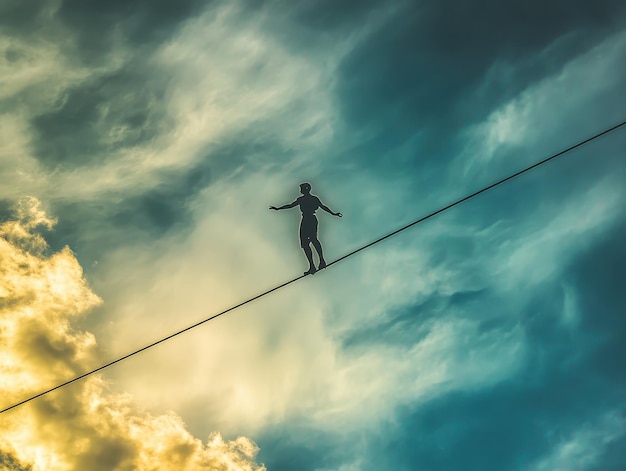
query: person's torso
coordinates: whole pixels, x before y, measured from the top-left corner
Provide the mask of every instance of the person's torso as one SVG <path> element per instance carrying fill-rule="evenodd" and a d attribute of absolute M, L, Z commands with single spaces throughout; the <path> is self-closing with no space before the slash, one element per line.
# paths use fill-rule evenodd
<path fill-rule="evenodd" d="M 312 195 L 304 195 L 298 198 L 298 202 L 303 216 L 311 216 L 315 214 L 315 211 L 320 207 L 320 202 L 318 198 Z"/>

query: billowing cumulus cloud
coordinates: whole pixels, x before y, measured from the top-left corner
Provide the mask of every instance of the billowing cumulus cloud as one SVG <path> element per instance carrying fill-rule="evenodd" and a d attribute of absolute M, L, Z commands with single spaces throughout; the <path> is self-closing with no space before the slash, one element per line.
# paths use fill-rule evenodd
<path fill-rule="evenodd" d="M 0 415 L 0 450 L 3 469 L 43 471 L 70 470 L 264 470 L 253 461 L 259 448 L 245 436 L 227 442 L 219 433 L 212 434 L 206 443 L 192 436 L 176 413 L 151 415 L 136 405 L 131 396 L 111 393 L 100 376 L 93 376 Z M 0 356 L 1 400 L 3 406 L 7 406 L 97 366 L 103 359 L 93 335 L 73 327 L 74 320 L 85 315 L 102 301 L 88 286 L 79 263 L 69 247 L 52 254 L 40 232 L 52 228 L 54 221 L 47 217 L 38 200 L 30 198 L 20 202 L 16 209 L 16 219 L 0 224 L 0 338 L 2 345 Z"/>

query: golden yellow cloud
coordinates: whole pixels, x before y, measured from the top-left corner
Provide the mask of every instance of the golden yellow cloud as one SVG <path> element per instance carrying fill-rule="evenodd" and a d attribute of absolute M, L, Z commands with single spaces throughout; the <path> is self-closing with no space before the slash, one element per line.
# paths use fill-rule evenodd
<path fill-rule="evenodd" d="M 100 376 L 95 375 L 0 415 L 0 470 L 67 471 L 105 471 L 265 470 L 254 462 L 258 447 L 245 437 L 226 442 L 217 432 L 205 443 L 192 436 L 181 419 L 173 413 L 153 416 L 133 403 L 131 396 L 110 393 Z M 75 376 L 103 362 L 92 334 L 74 330 L 70 320 L 86 313 L 102 301 L 89 288 L 77 259 L 69 248 L 50 254 L 44 238 L 36 232 L 42 227 L 51 229 L 55 222 L 47 217 L 38 200 L 29 197 L 16 205 L 16 219 L 0 225 L 0 406 L 5 407 Z"/>

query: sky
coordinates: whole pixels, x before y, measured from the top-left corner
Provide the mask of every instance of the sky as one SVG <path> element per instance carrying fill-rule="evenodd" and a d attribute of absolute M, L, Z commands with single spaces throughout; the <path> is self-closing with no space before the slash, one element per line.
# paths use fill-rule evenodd
<path fill-rule="evenodd" d="M 304 181 L 341 219 L 319 211 L 320 237 L 329 262 L 425 214 L 626 119 L 626 3 L 616 0 L 411 1 L 157 0 L 0 0 L 0 404 L 2 409 L 298 276 L 308 267 L 298 241 L 299 210 L 273 212 L 267 208 L 293 202 Z M 626 461 L 626 217 L 626 128 L 621 128 L 546 165 L 337 264 L 101 372 L 0 415 L 0 471 L 132 470 L 403 471 L 620 471 Z"/>

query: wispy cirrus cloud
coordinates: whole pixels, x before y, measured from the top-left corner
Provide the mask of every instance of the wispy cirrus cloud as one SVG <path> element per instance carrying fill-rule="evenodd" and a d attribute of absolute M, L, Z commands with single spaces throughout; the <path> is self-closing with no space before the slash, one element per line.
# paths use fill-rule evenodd
<path fill-rule="evenodd" d="M 547 137 L 563 131 L 564 135 L 580 136 L 590 113 L 606 116 L 613 115 L 619 120 L 618 108 L 605 108 L 600 113 L 593 104 L 599 100 L 611 107 L 607 95 L 620 87 L 624 73 L 626 35 L 620 32 L 610 36 L 593 48 L 567 62 L 561 69 L 539 81 L 532 84 L 516 96 L 493 111 L 484 121 L 468 130 L 469 143 L 461 158 L 465 161 L 465 172 L 474 175 L 470 168 L 491 168 L 496 161 L 507 157 L 512 149 L 529 148 L 539 148 Z M 522 161 L 531 162 L 540 158 L 529 156 Z M 576 143 L 563 141 L 563 146 Z M 551 45 L 543 53 L 547 55 Z M 490 83 L 486 80 L 485 87 Z"/>
<path fill-rule="evenodd" d="M 561 437 L 556 433 L 548 435 L 548 440 L 557 442 L 549 454 L 534 465 L 531 469 L 538 471 L 583 471 L 597 469 L 599 459 L 611 443 L 623 437 L 626 432 L 626 424 L 622 412 L 612 411 L 605 414 L 594 422 L 583 424 L 569 436 Z M 618 465 L 617 462 L 611 465 Z"/>

